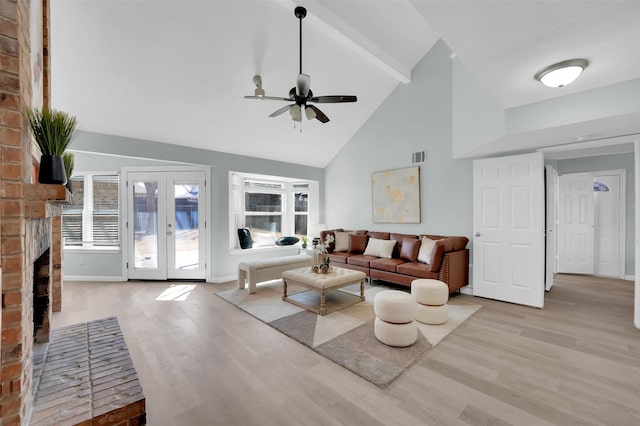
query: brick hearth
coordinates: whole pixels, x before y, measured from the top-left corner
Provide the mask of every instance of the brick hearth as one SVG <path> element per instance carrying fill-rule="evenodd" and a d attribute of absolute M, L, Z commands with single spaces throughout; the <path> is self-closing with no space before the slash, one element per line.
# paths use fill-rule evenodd
<path fill-rule="evenodd" d="M 116 317 L 105 319 L 69 326 L 51 331 L 49 345 L 39 345 L 34 356 L 34 374 L 35 392 L 33 413 L 31 417 L 31 426 L 57 425 L 103 425 L 134 426 L 146 424 L 145 407 L 145 398 Z"/>

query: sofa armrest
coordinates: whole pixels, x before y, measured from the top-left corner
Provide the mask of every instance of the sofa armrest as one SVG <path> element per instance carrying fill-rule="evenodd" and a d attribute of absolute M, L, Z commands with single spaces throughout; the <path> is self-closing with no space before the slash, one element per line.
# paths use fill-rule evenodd
<path fill-rule="evenodd" d="M 448 253 L 456 251 L 464 250 L 468 242 L 468 238 L 464 237 L 446 237 L 436 241 L 432 254 L 430 269 L 431 272 L 436 272 L 440 271 L 444 257 Z"/>
<path fill-rule="evenodd" d="M 452 293 L 467 285 L 468 284 L 469 262 L 469 250 L 467 249 L 446 253 L 444 256 L 442 267 L 439 272 L 439 279 L 447 284 L 449 288 L 449 292 Z"/>

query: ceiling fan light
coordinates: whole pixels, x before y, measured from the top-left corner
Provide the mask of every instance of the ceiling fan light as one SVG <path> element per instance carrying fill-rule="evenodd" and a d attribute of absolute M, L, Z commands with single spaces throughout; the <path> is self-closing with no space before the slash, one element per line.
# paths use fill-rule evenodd
<path fill-rule="evenodd" d="M 315 111 L 311 108 L 309 107 L 305 107 L 305 114 L 307 119 L 310 120 L 314 119 L 317 115 Z"/>
<path fill-rule="evenodd" d="M 563 87 L 575 81 L 582 72 L 588 65 L 588 61 L 581 59 L 574 59 L 572 60 L 564 61 L 547 67 L 535 74 L 534 78 L 547 86 L 552 88 Z"/>
<path fill-rule="evenodd" d="M 302 116 L 301 107 L 298 105 L 292 105 L 289 112 L 293 120 L 294 121 L 301 122 L 302 120 Z"/>

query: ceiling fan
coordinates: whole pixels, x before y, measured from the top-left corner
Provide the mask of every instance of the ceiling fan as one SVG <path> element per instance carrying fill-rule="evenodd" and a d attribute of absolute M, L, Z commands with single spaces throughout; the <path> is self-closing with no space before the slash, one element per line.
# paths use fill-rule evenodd
<path fill-rule="evenodd" d="M 310 103 L 333 103 L 356 102 L 357 96 L 346 95 L 314 96 L 310 88 L 310 76 L 302 73 L 302 19 L 306 16 L 307 10 L 303 7 L 299 6 L 294 9 L 295 16 L 299 19 L 300 28 L 299 33 L 299 73 L 297 77 L 296 87 L 291 88 L 288 97 L 277 97 L 265 96 L 260 77 L 256 75 L 253 80 L 256 85 L 255 96 L 245 96 L 246 99 L 271 100 L 294 102 L 294 103 L 283 107 L 273 112 L 269 117 L 275 117 L 281 115 L 288 110 L 293 120 L 298 122 L 302 121 L 302 114 L 304 113 L 308 120 L 315 118 L 323 123 L 329 122 L 329 118 L 318 108 Z"/>

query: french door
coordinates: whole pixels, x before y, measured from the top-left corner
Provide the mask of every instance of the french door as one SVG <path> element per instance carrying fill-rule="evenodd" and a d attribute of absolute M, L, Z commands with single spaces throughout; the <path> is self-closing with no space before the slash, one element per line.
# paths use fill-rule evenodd
<path fill-rule="evenodd" d="M 154 172 L 128 172 L 126 176 L 128 213 L 126 223 L 128 246 L 127 270 L 129 279 L 165 280 L 170 279 L 205 279 L 205 171 Z"/>

